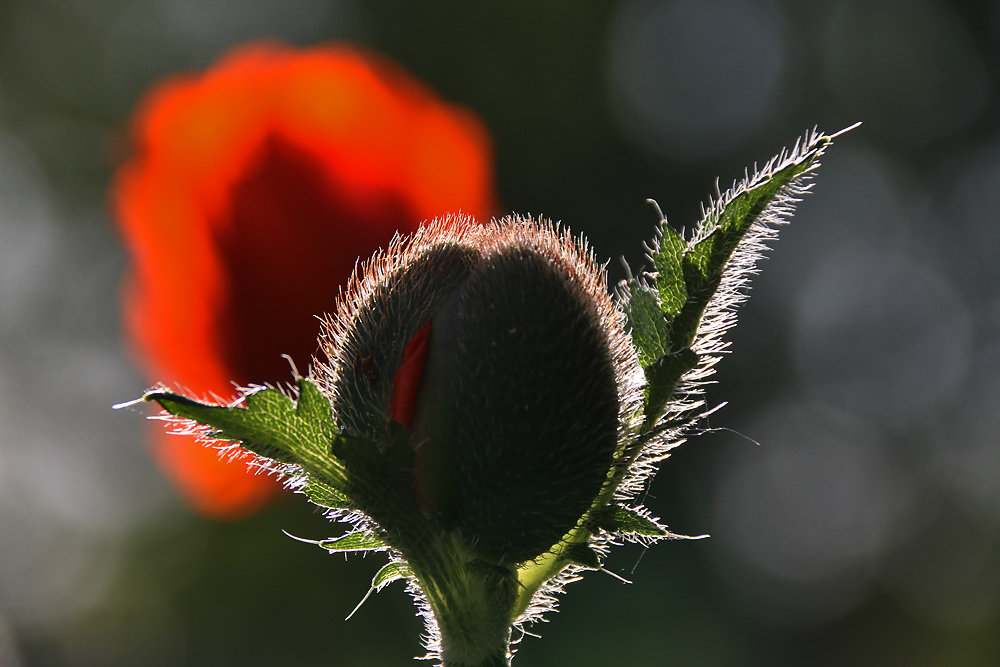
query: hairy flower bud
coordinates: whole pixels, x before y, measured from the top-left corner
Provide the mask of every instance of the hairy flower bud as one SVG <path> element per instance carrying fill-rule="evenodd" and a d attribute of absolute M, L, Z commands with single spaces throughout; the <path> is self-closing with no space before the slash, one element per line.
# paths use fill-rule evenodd
<path fill-rule="evenodd" d="M 508 566 L 542 555 L 563 537 L 589 509 L 613 465 L 621 421 L 634 409 L 638 365 L 625 336 L 621 319 L 608 296 L 602 272 L 582 245 L 549 225 L 518 217 L 482 226 L 467 218 L 451 218 L 434 222 L 409 240 L 397 242 L 355 277 L 341 301 L 340 311 L 326 322 L 323 348 L 330 361 L 319 370 L 335 409 L 335 417 L 346 434 L 381 442 L 391 419 L 408 427 L 413 455 L 412 500 L 423 514 L 436 520 L 485 560 Z"/>

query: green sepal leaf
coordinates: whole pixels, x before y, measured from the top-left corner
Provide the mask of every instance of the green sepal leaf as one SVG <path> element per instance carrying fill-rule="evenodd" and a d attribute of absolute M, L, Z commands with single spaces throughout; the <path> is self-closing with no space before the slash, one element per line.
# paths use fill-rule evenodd
<path fill-rule="evenodd" d="M 299 395 L 297 403 L 277 389 L 267 388 L 247 392 L 242 399 L 242 405 L 224 406 L 203 403 L 169 391 L 152 391 L 143 396 L 143 401 L 157 403 L 170 414 L 214 429 L 208 437 L 238 442 L 245 448 L 259 455 L 282 463 L 301 464 L 303 460 L 318 455 L 329 455 L 330 444 L 337 432 L 333 419 L 329 402 L 312 382 L 305 378 L 298 378 Z"/>
<path fill-rule="evenodd" d="M 665 354 L 649 365 L 644 367 L 644 372 L 647 384 L 646 388 L 645 413 L 647 425 L 653 423 L 660 417 L 674 393 L 677 384 L 682 376 L 696 366 L 700 356 L 688 347 L 676 353 Z"/>
<path fill-rule="evenodd" d="M 682 260 L 682 272 L 687 294 L 685 302 L 673 321 L 671 331 L 671 349 L 677 350 L 690 346 L 695 339 L 702 318 L 718 287 L 735 251 L 748 232 L 766 216 L 770 207 L 793 183 L 798 177 L 808 171 L 829 142 L 829 138 L 819 137 L 796 158 L 784 160 L 782 167 L 768 174 L 760 175 L 754 179 L 755 183 L 732 197 L 720 211 L 712 211 L 700 225 Z M 665 261 L 661 257 L 664 252 L 673 253 L 672 247 L 653 256 L 656 266 Z M 675 261 L 672 253 L 669 262 Z"/>
<path fill-rule="evenodd" d="M 688 246 L 681 236 L 667 224 L 661 213 L 661 219 L 657 240 L 650 255 L 656 269 L 652 286 L 633 278 L 623 284 L 624 292 L 622 296 L 629 329 L 638 352 L 640 363 L 644 368 L 672 350 L 671 321 L 680 312 L 687 299 L 687 292 L 683 272 L 683 258 Z"/>
<path fill-rule="evenodd" d="M 389 563 L 379 570 L 379 571 L 372 580 L 371 587 L 362 599 L 345 620 L 349 620 L 363 605 L 369 598 L 373 592 L 378 593 L 383 588 L 394 581 L 411 577 L 412 573 L 409 568 L 404 562 L 398 561 L 394 561 Z"/>
<path fill-rule="evenodd" d="M 678 315 L 689 297 L 684 273 L 683 262 L 687 249 L 687 244 L 681 235 L 668 225 L 666 219 L 661 219 L 656 250 L 652 255 L 656 276 L 654 283 L 659 299 L 661 310 L 669 321 Z"/>
<path fill-rule="evenodd" d="M 695 341 L 716 336 L 730 323 L 718 318 L 742 300 L 741 291 L 762 248 L 762 241 L 773 236 L 773 227 L 789 216 L 796 197 L 806 191 L 805 179 L 833 138 L 813 132 L 790 152 L 784 152 L 768 163 L 762 171 L 746 179 L 711 205 L 688 240 L 668 225 L 662 214 L 656 240 L 649 255 L 654 271 L 624 284 L 620 294 L 630 329 L 647 382 L 644 413 L 646 428 L 655 425 L 665 412 L 679 381 L 703 360 L 692 349 L 702 350 Z M 714 326 L 702 332 L 705 317 L 713 318 Z"/>
<path fill-rule="evenodd" d="M 569 543 L 565 548 L 562 555 L 564 559 L 574 564 L 590 569 L 598 570 L 602 568 L 599 555 L 587 543 L 579 542 Z"/>
<path fill-rule="evenodd" d="M 354 531 L 340 537 L 319 541 L 318 545 L 331 553 L 346 552 L 381 551 L 389 548 L 383 539 L 375 533 L 370 531 Z"/>
<path fill-rule="evenodd" d="M 639 280 L 633 279 L 624 284 L 624 308 L 633 342 L 637 349 L 640 365 L 646 367 L 662 356 L 670 351 L 670 325 L 661 307 L 657 291 L 652 287 L 645 285 Z"/>
<path fill-rule="evenodd" d="M 407 579 L 413 576 L 412 572 L 406 563 L 399 561 L 395 561 L 387 564 L 376 573 L 372 580 L 371 585 L 373 589 L 377 592 L 394 581 L 402 579 Z"/>
<path fill-rule="evenodd" d="M 592 519 L 596 528 L 612 533 L 633 534 L 654 537 L 668 537 L 673 536 L 665 527 L 636 510 L 616 505 L 609 505 L 601 510 L 599 514 Z"/>
<path fill-rule="evenodd" d="M 352 509 L 353 505 L 348 497 L 334 487 L 323 483 L 315 479 L 310 478 L 302 489 L 302 491 L 309 499 L 315 505 L 329 509 Z"/>
<path fill-rule="evenodd" d="M 380 457 L 379 450 L 375 443 L 364 438 L 360 438 L 341 433 L 336 436 L 331 443 L 332 453 L 349 467 L 376 463 Z"/>

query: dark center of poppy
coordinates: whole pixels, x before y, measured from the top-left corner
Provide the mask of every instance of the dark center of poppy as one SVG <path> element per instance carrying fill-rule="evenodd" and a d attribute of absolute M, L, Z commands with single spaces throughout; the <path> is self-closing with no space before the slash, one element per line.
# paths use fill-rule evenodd
<path fill-rule="evenodd" d="M 228 219 L 216 227 L 225 230 L 217 239 L 221 262 L 227 266 L 223 274 L 229 277 L 228 293 L 219 316 L 218 342 L 220 355 L 231 367 L 234 380 L 242 384 L 280 381 L 289 375 L 287 363 L 279 355 L 290 354 L 301 369 L 306 367 L 315 349 L 319 325 L 317 317 L 333 308 L 340 286 L 347 282 L 359 256 L 367 256 L 376 248 L 386 246 L 397 229 L 411 229 L 415 224 L 398 194 L 386 190 L 376 196 L 355 194 L 331 180 L 321 167 L 318 157 L 277 134 L 269 135 L 243 177 L 232 186 Z"/>

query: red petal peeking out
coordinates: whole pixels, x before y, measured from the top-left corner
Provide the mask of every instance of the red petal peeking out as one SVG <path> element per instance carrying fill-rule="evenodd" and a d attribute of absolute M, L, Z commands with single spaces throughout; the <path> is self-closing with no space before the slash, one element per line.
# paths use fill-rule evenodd
<path fill-rule="evenodd" d="M 412 423 L 416 408 L 419 387 L 423 372 L 429 338 L 431 334 L 431 323 L 429 322 L 418 331 L 405 346 L 403 363 L 395 373 L 393 384 L 393 391 L 390 416 L 408 429 L 412 428 Z"/>
<path fill-rule="evenodd" d="M 150 381 L 181 385 L 199 395 L 233 396 L 233 385 L 285 381 L 291 376 L 282 355 L 288 353 L 303 369 L 317 346 L 318 315 L 332 309 L 357 260 L 388 244 L 395 231 L 412 232 L 422 221 L 456 210 L 488 220 L 494 211 L 490 139 L 480 121 L 469 112 L 439 100 L 426 87 L 380 56 L 334 45 L 298 50 L 274 44 L 252 44 L 235 50 L 202 75 L 178 75 L 158 83 L 140 105 L 131 127 L 135 155 L 118 169 L 111 191 L 120 231 L 132 261 L 122 292 L 126 334 Z M 244 461 L 230 462 L 186 436 L 164 435 L 159 427 L 153 431 L 155 457 L 194 508 L 212 517 L 236 519 L 255 511 L 281 488 L 272 478 L 248 472 Z"/>

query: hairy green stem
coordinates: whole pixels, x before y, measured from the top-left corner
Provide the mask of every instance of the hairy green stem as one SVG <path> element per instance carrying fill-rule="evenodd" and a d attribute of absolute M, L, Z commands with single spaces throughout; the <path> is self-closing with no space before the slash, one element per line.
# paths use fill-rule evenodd
<path fill-rule="evenodd" d="M 505 667 L 509 665 L 509 646 L 517 584 L 515 577 L 508 569 L 476 560 L 452 532 L 434 544 L 416 547 L 419 553 L 408 554 L 410 564 L 437 624 L 440 635 L 442 664 L 446 667 Z"/>

